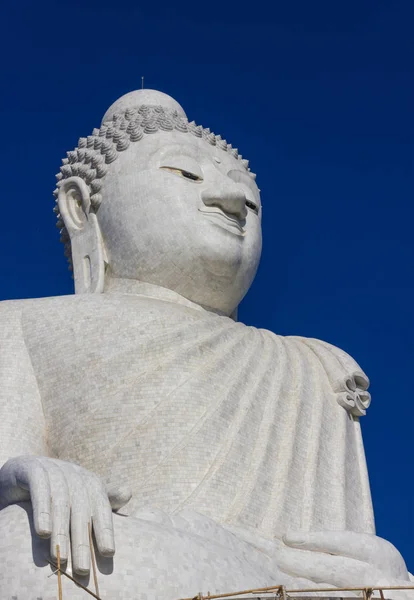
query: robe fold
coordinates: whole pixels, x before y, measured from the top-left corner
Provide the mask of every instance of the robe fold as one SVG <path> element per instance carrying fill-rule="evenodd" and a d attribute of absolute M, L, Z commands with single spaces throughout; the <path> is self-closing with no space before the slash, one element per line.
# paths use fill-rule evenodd
<path fill-rule="evenodd" d="M 264 538 L 279 538 L 288 530 L 350 530 L 374 534 L 374 521 L 359 419 L 369 403 L 368 379 L 350 356 L 325 342 L 297 337 L 283 337 L 204 311 L 142 296 L 108 294 L 43 299 L 30 302 L 30 310 L 21 305 L 22 331 L 38 383 L 48 429 L 51 455 L 78 463 L 103 477 L 109 484 L 128 484 L 134 495 L 124 511 L 131 515 L 150 505 L 172 515 L 187 508 L 210 517 L 220 524 L 254 530 Z"/>

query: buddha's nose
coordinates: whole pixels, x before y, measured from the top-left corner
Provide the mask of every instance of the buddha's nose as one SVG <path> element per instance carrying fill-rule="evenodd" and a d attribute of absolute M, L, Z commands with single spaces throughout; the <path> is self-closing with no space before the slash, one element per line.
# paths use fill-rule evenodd
<path fill-rule="evenodd" d="M 223 186 L 219 187 L 214 187 L 203 190 L 201 196 L 203 203 L 207 206 L 216 206 L 226 213 L 234 216 L 240 220 L 244 220 L 247 216 L 246 197 L 242 190 L 239 189 L 235 186 Z"/>

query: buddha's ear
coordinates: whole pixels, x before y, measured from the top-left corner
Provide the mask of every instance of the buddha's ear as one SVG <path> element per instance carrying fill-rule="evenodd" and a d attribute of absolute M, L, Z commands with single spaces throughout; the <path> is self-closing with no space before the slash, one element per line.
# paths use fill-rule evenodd
<path fill-rule="evenodd" d="M 103 291 L 104 283 L 105 263 L 104 258 L 105 254 L 102 237 L 96 215 L 92 210 L 89 187 L 82 178 L 75 176 L 62 180 L 59 188 L 58 201 L 60 214 L 70 238 L 75 286 L 75 293 L 99 293 Z"/>

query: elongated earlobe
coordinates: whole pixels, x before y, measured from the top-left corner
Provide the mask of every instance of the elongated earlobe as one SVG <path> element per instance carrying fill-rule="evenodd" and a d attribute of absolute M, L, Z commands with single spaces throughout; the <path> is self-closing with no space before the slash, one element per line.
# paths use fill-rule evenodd
<path fill-rule="evenodd" d="M 91 209 L 90 191 L 84 180 L 79 177 L 75 176 L 64 180 L 59 187 L 58 201 L 60 214 L 70 237 L 75 286 L 75 293 L 102 293 L 104 286 L 105 261 L 104 256 L 104 246 L 96 214 Z"/>

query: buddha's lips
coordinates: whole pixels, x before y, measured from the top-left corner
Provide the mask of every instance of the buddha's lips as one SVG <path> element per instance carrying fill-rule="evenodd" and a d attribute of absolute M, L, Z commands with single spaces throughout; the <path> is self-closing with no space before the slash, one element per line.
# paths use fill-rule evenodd
<path fill-rule="evenodd" d="M 242 222 L 234 216 L 231 216 L 218 207 L 214 206 L 205 206 L 207 207 L 197 209 L 202 213 L 208 216 L 214 223 L 214 224 L 222 226 L 225 229 L 240 236 L 245 236 L 245 230 L 243 229 Z"/>

